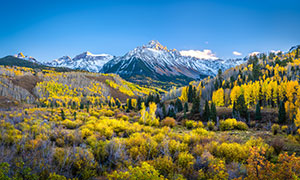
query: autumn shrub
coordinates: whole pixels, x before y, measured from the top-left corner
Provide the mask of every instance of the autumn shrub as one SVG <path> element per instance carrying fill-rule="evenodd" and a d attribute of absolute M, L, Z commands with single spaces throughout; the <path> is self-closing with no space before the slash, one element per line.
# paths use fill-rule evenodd
<path fill-rule="evenodd" d="M 236 119 L 232 119 L 234 118 L 230 119 L 222 120 L 220 122 L 220 130 L 223 131 L 236 129 L 239 130 L 247 130 L 248 128 L 248 127 L 245 123 L 240 121 L 236 121 Z"/>
<path fill-rule="evenodd" d="M 80 179 L 88 179 L 96 175 L 96 169 L 97 163 L 96 163 L 93 155 L 89 150 L 80 148 L 81 147 L 75 147 L 77 148 L 70 149 L 56 148 L 53 156 L 55 164 L 63 170 L 66 171 L 74 176 L 80 177 Z"/>
<path fill-rule="evenodd" d="M 133 133 L 126 141 L 126 146 L 128 150 L 128 152 L 130 156 L 133 160 L 146 160 L 154 157 L 157 155 L 158 151 L 157 146 L 158 148 L 158 143 L 152 139 L 152 138 L 149 134 L 143 133 Z"/>
<path fill-rule="evenodd" d="M 188 151 L 189 147 L 188 148 L 188 144 L 178 141 L 177 141 L 173 139 L 169 140 L 171 141 L 165 142 L 163 143 L 167 143 L 169 152 L 172 158 L 173 157 L 174 159 L 175 155 L 176 155 L 181 152 Z"/>
<path fill-rule="evenodd" d="M 281 128 L 281 131 L 285 133 L 289 132 L 288 131 L 288 126 L 287 125 L 283 125 Z"/>
<path fill-rule="evenodd" d="M 236 143 L 227 143 L 225 142 L 220 144 L 216 142 L 212 142 L 210 145 L 209 150 L 213 155 L 220 158 L 224 158 L 226 161 L 227 162 L 234 162 L 232 161 L 238 162 L 242 162 L 246 160 L 248 156 L 248 151 L 249 147 L 248 146 Z"/>
<path fill-rule="evenodd" d="M 211 179 L 212 180 L 227 180 L 229 176 L 228 171 L 227 173 L 226 165 L 224 161 L 216 158 L 213 158 L 209 161 L 207 169 L 200 169 L 198 172 L 198 179 L 201 180 Z"/>
<path fill-rule="evenodd" d="M 209 130 L 214 130 L 215 124 L 213 121 L 209 121 L 208 123 L 207 121 L 207 126 Z"/>
<path fill-rule="evenodd" d="M 247 124 L 243 122 L 239 121 L 238 121 L 235 126 L 235 129 L 240 130 L 247 130 L 248 128 Z"/>
<path fill-rule="evenodd" d="M 67 178 L 65 176 L 59 175 L 55 173 L 50 173 L 48 178 L 46 179 L 49 180 L 67 180 Z"/>
<path fill-rule="evenodd" d="M 120 171 L 115 171 L 110 174 L 107 174 L 106 176 L 108 180 L 164 180 L 165 178 L 161 175 L 159 173 L 154 167 L 150 165 L 146 162 L 144 162 L 140 165 L 142 166 L 138 166 L 134 167 L 130 166 L 127 171 L 124 172 Z"/>
<path fill-rule="evenodd" d="M 151 164 L 152 164 L 155 169 L 159 171 L 159 173 L 165 177 L 171 176 L 174 171 L 175 166 L 171 157 L 166 155 L 162 157 L 161 156 L 153 160 Z"/>
<path fill-rule="evenodd" d="M 273 124 L 271 128 L 273 135 L 276 135 L 280 130 L 280 125 L 276 124 Z"/>
<path fill-rule="evenodd" d="M 237 122 L 236 119 L 227 119 L 225 120 L 221 120 L 220 123 L 220 130 L 223 131 L 229 130 L 233 130 Z"/>
<path fill-rule="evenodd" d="M 80 126 L 81 124 L 82 126 L 82 121 L 80 120 L 70 121 L 72 120 L 66 119 L 63 121 L 62 120 L 62 124 L 67 128 L 70 129 L 74 129 Z"/>
<path fill-rule="evenodd" d="M 195 127 L 196 126 L 196 122 L 192 120 L 186 120 L 185 123 L 185 125 L 187 129 L 191 129 Z"/>
<path fill-rule="evenodd" d="M 0 165 L 0 179 L 3 180 L 10 180 L 9 175 L 8 177 L 10 165 L 9 164 L 5 162 L 1 162 Z"/>
<path fill-rule="evenodd" d="M 205 149 L 203 146 L 204 145 L 198 144 L 197 145 L 193 147 L 192 152 L 195 156 L 201 157 L 201 156 L 203 153 Z"/>
<path fill-rule="evenodd" d="M 195 163 L 195 159 L 193 155 L 185 151 L 184 152 L 180 152 L 178 155 L 178 157 L 176 163 L 179 169 L 179 171 L 186 175 L 192 171 L 194 163 Z"/>
<path fill-rule="evenodd" d="M 174 127 L 176 124 L 176 120 L 174 118 L 170 117 L 166 117 L 166 118 L 162 120 L 161 125 L 162 123 L 162 126 Z"/>

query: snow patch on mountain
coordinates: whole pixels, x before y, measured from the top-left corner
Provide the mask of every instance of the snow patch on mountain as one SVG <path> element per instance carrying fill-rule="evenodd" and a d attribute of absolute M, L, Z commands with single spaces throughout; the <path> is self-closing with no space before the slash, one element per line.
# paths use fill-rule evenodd
<path fill-rule="evenodd" d="M 139 72 L 139 75 L 143 75 L 147 76 L 150 72 L 154 76 L 153 74 L 157 74 L 163 76 L 184 76 L 189 77 L 195 79 L 205 76 L 215 76 L 219 69 L 224 70 L 246 62 L 248 59 L 233 59 L 223 60 L 218 58 L 210 51 L 203 51 L 201 55 L 205 54 L 207 56 L 202 56 L 202 58 L 199 58 L 199 52 L 194 50 L 184 52 L 182 56 L 182 52 L 175 49 L 169 49 L 161 44 L 157 41 L 152 40 L 147 44 L 136 48 L 129 52 L 123 56 L 114 58 L 103 66 L 102 72 L 107 73 L 117 73 L 115 74 L 130 76 L 135 74 L 133 73 Z M 145 72 L 141 72 L 140 69 L 136 69 L 133 67 L 140 68 L 135 65 L 137 64 L 141 64 L 142 62 L 147 69 L 147 75 Z M 203 57 L 207 57 L 207 59 L 203 59 Z"/>
<path fill-rule="evenodd" d="M 114 58 L 114 56 L 107 54 L 93 54 L 87 51 L 74 57 L 72 60 L 72 58 L 68 56 L 64 56 L 58 59 L 55 59 L 51 61 L 46 63 L 46 65 L 56 67 L 65 67 L 73 69 L 77 69 L 84 70 L 92 72 L 99 72 L 104 64 Z"/>

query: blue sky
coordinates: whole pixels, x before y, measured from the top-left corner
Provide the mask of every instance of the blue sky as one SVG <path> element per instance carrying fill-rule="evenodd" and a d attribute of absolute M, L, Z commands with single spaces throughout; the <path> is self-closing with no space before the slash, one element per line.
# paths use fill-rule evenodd
<path fill-rule="evenodd" d="M 123 55 L 130 50 L 153 39 L 158 40 L 162 45 L 180 50 L 200 50 L 209 49 L 219 57 L 224 58 L 241 57 L 255 51 L 265 52 L 271 50 L 282 50 L 287 51 L 291 46 L 300 44 L 300 4 L 299 0 L 287 0 L 283 1 L 271 0 L 205 0 L 201 1 L 183 0 L 136 0 L 109 0 L 105 1 L 97 0 L 42 0 L 38 1 L 26 0 L 19 1 L 13 0 L 6 1 L 2 0 L 0 10 L 0 57 L 21 52 L 43 61 L 51 60 L 65 55 L 74 56 L 87 50 L 93 53 L 108 53 L 114 55 Z M 241 56 L 233 56 L 233 51 L 240 52 Z"/>

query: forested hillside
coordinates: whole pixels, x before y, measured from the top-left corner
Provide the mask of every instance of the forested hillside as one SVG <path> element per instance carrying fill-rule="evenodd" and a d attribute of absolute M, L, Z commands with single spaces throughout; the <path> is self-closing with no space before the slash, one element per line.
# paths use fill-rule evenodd
<path fill-rule="evenodd" d="M 269 54 L 250 57 L 249 62 L 219 73 L 215 78 L 207 78 L 199 82 L 193 81 L 189 86 L 172 89 L 168 92 L 149 86 L 141 86 L 125 81 L 117 75 L 83 72 L 60 72 L 46 69 L 11 66 L 0 66 L 0 179 L 63 179 L 107 179 L 111 180 L 136 179 L 243 179 L 298 179 L 300 175 L 300 134 L 298 126 L 300 126 L 300 87 L 298 77 L 300 70 L 300 61 L 299 48 L 294 48 L 288 53 Z"/>

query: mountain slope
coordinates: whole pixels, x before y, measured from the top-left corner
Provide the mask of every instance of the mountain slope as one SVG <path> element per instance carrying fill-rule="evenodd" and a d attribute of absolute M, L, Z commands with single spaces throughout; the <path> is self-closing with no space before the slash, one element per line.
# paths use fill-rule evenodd
<path fill-rule="evenodd" d="M 71 69 L 70 68 L 58 67 L 51 67 L 44 65 L 40 63 L 33 62 L 29 60 L 26 60 L 18 58 L 14 56 L 5 56 L 7 57 L 0 58 L 0 65 L 9 66 L 13 66 L 26 67 L 34 69 L 54 69 L 56 71 L 60 72 L 75 71 Z"/>
<path fill-rule="evenodd" d="M 103 65 L 110 60 L 113 59 L 113 56 L 108 54 L 103 54 L 95 55 L 89 52 L 85 52 L 83 53 L 78 55 L 73 58 L 73 59 L 68 56 L 64 56 L 58 59 L 56 59 L 50 62 L 45 63 L 46 65 L 56 67 L 67 67 L 73 69 L 77 69 L 84 70 L 92 72 L 99 72 Z"/>
<path fill-rule="evenodd" d="M 233 59 L 225 60 L 217 59 L 209 60 L 199 59 L 194 57 L 186 56 L 181 55 L 180 52 L 174 49 L 172 50 L 167 49 L 167 47 L 163 46 L 157 41 L 151 41 L 146 45 L 138 47 L 121 57 L 117 57 L 113 59 L 104 65 L 101 72 L 106 73 L 114 73 L 118 74 L 122 77 L 129 80 L 150 78 L 154 80 L 161 81 L 168 81 L 186 84 L 190 81 L 194 79 L 201 79 L 208 76 L 216 76 L 218 69 L 225 70 L 229 68 L 246 62 L 246 59 Z"/>

